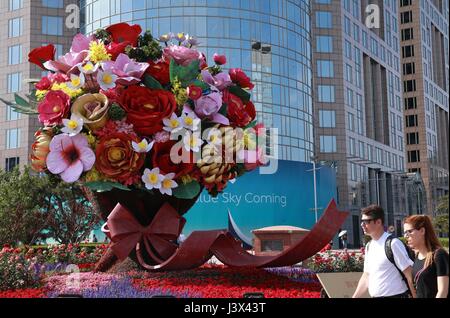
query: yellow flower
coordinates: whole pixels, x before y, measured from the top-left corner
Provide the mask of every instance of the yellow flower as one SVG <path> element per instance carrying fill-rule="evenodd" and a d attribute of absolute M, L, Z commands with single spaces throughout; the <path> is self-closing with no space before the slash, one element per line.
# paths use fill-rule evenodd
<path fill-rule="evenodd" d="M 184 185 L 185 184 L 189 183 L 194 180 L 190 175 L 183 175 L 185 176 L 181 176 L 181 181 Z"/>
<path fill-rule="evenodd" d="M 85 182 L 93 182 L 103 180 L 101 173 L 96 170 L 94 166 L 91 170 L 86 173 L 85 178 Z"/>
<path fill-rule="evenodd" d="M 97 144 L 97 140 L 95 136 L 93 136 L 90 132 L 87 134 L 83 134 L 87 139 L 89 145 L 94 151 L 95 149 Z"/>
<path fill-rule="evenodd" d="M 254 129 L 245 129 L 244 132 L 243 137 L 245 148 L 249 150 L 255 150 L 257 145 L 256 142 L 256 135 Z"/>
<path fill-rule="evenodd" d="M 46 95 L 48 92 L 48 90 L 36 90 L 35 97 L 36 95 L 37 101 L 39 101 L 43 100 Z"/>
<path fill-rule="evenodd" d="M 68 87 L 66 83 L 54 83 L 52 86 L 51 90 L 60 90 L 67 94 L 70 98 L 75 98 L 83 94 L 83 90 L 81 89 L 73 90 Z"/>
<path fill-rule="evenodd" d="M 111 60 L 111 54 L 108 54 L 105 45 L 101 42 L 91 41 L 89 45 L 89 59 L 94 63 L 102 62 L 103 61 L 107 61 Z"/>
<path fill-rule="evenodd" d="M 173 82 L 172 84 L 173 86 L 172 91 L 174 95 L 178 106 L 182 107 L 186 102 L 188 98 L 187 94 L 187 90 L 181 86 L 181 82 L 176 78 Z"/>

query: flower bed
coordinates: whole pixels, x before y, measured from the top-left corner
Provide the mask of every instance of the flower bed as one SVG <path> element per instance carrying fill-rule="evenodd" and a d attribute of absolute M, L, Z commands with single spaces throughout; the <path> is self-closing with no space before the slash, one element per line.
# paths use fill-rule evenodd
<path fill-rule="evenodd" d="M 316 254 L 311 258 L 311 262 L 309 262 L 308 267 L 312 270 L 317 273 L 336 272 L 362 272 L 364 265 L 364 247 L 358 252 L 350 252 L 346 250 L 340 251 L 326 250 Z"/>

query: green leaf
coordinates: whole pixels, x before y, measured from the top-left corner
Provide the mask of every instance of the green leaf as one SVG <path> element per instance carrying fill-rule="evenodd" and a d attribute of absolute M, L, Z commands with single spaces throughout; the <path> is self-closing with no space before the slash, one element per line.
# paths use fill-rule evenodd
<path fill-rule="evenodd" d="M 30 106 L 28 101 L 27 101 L 19 95 L 16 93 L 13 95 L 15 96 L 15 100 L 17 104 L 24 107 L 28 107 Z"/>
<path fill-rule="evenodd" d="M 202 81 L 198 79 L 196 79 L 190 83 L 190 85 L 194 85 L 201 88 L 203 90 L 208 90 L 210 88 L 209 85 Z"/>
<path fill-rule="evenodd" d="M 94 191 L 99 192 L 104 192 L 112 190 L 114 188 L 116 188 L 127 191 L 131 190 L 127 187 L 121 184 L 116 182 L 102 181 L 95 181 L 93 182 L 88 182 L 84 184 L 87 187 Z"/>
<path fill-rule="evenodd" d="M 224 103 L 224 105 L 223 103 L 218 113 L 226 117 L 227 115 L 227 113 L 228 105 Z"/>
<path fill-rule="evenodd" d="M 196 79 L 199 73 L 199 59 L 192 62 L 187 66 L 183 66 L 179 65 L 172 59 L 170 63 L 169 71 L 170 73 L 170 80 L 172 84 L 177 78 L 183 87 L 187 87 L 192 81 Z"/>
<path fill-rule="evenodd" d="M 161 89 L 162 91 L 163 87 L 162 86 L 155 78 L 148 74 L 146 74 L 144 78 L 144 85 L 149 88 L 152 89 Z"/>
<path fill-rule="evenodd" d="M 246 129 L 253 128 L 255 125 L 256 127 L 257 121 L 255 120 L 251 122 L 246 126 L 245 125 L 244 130 Z"/>
<path fill-rule="evenodd" d="M 251 95 L 245 90 L 237 86 L 232 86 L 228 88 L 230 93 L 231 93 L 237 96 L 245 103 L 249 101 Z"/>
<path fill-rule="evenodd" d="M 178 198 L 183 199 L 192 199 L 196 196 L 197 196 L 201 189 L 200 184 L 196 181 L 191 181 L 190 183 L 184 184 L 180 184 L 177 188 L 173 189 L 173 195 Z"/>

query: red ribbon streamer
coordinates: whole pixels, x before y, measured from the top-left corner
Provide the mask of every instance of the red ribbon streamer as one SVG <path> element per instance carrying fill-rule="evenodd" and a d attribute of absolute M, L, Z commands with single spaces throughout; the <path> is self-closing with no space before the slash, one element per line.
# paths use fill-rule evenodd
<path fill-rule="evenodd" d="M 223 263 L 229 266 L 240 267 L 277 267 L 294 265 L 312 256 L 321 250 L 331 239 L 344 222 L 349 213 L 338 210 L 335 201 L 331 200 L 319 221 L 314 226 L 302 239 L 288 249 L 275 256 L 257 256 L 250 254 L 242 248 L 239 242 L 226 230 L 197 231 L 192 232 L 180 246 L 175 243 L 185 223 L 185 219 L 179 215 L 171 205 L 166 203 L 161 207 L 149 226 L 143 227 L 127 209 L 118 203 L 109 216 L 103 229 L 113 243 L 112 248 L 115 254 L 120 260 L 124 260 L 135 247 L 140 265 L 150 271 L 173 270 L 182 270 L 195 268 L 205 263 L 214 255 Z M 142 255 L 142 242 L 144 243 L 145 249 L 156 265 L 147 264 Z"/>

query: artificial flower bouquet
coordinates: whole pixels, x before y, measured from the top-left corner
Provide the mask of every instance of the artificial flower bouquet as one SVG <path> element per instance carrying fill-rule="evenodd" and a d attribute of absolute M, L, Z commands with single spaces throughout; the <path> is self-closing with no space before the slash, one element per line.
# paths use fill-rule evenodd
<path fill-rule="evenodd" d="M 226 64 L 226 56 L 214 54 L 214 66 L 208 66 L 205 55 L 196 50 L 197 39 L 184 34 L 167 34 L 154 39 L 149 31 L 142 34 L 140 26 L 120 23 L 99 30 L 89 37 L 79 33 L 75 36 L 69 53 L 54 59 L 55 49 L 52 44 L 30 51 L 29 61 L 48 71 L 48 75 L 39 80 L 27 100 L 16 94 L 14 103 L 8 103 L 21 113 L 36 114 L 43 125 L 35 134 L 36 139 L 32 147 L 32 167 L 37 171 L 58 175 L 65 182 L 81 182 L 95 191 L 106 191 L 116 188 L 123 190 L 140 189 L 185 199 L 192 199 L 205 187 L 213 196 L 222 191 L 228 182 L 263 163 L 263 150 L 258 145 L 258 132 L 263 128 L 255 122 L 256 113 L 249 92 L 254 86 L 244 72 L 236 67 L 223 72 L 221 65 Z"/>

